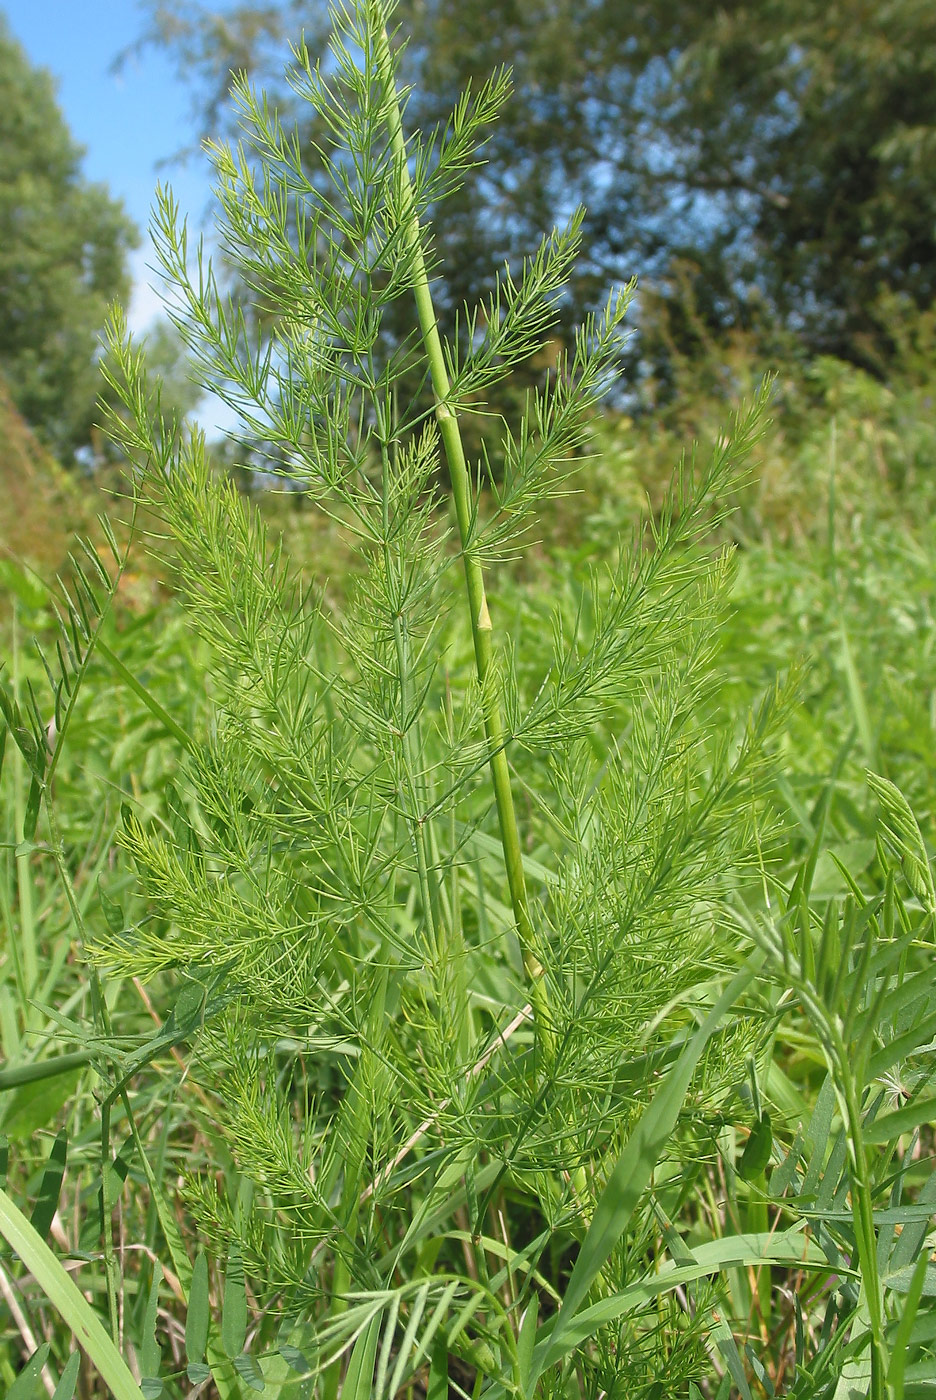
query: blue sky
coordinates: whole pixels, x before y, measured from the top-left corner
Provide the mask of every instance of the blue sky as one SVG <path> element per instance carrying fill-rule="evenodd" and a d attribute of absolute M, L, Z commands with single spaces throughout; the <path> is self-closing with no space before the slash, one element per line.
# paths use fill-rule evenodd
<path fill-rule="evenodd" d="M 49 69 L 58 82 L 58 101 L 74 139 L 86 148 L 84 170 L 89 179 L 105 182 L 144 232 L 157 180 L 170 181 L 183 209 L 196 221 L 203 216 L 209 197 L 209 172 L 201 155 L 182 166 L 159 167 L 161 163 L 194 140 L 190 93 L 175 77 L 169 61 L 151 48 L 116 74 L 109 70 L 118 53 L 140 36 L 146 20 L 135 0 L 0 0 L 0 9 L 33 65 Z M 135 330 L 143 329 L 159 308 L 158 296 L 146 285 L 154 280 L 145 265 L 153 259 L 146 240 L 133 256 L 134 294 L 130 320 Z"/>

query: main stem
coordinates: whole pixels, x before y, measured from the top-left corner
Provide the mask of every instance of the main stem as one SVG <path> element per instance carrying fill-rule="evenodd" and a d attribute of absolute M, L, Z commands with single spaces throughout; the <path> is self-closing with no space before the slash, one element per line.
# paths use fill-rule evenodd
<path fill-rule="evenodd" d="M 547 1050 L 552 1051 L 553 1039 L 543 968 L 538 958 L 523 869 L 521 844 L 506 752 L 508 735 L 503 715 L 502 695 L 493 662 L 493 629 L 486 596 L 482 566 L 472 539 L 471 481 L 457 417 L 449 404 L 451 388 L 433 304 L 407 157 L 400 104 L 386 27 L 380 24 L 376 37 L 377 71 L 386 96 L 386 120 L 408 213 L 403 235 L 414 266 L 414 295 L 423 343 L 427 356 L 435 401 L 435 414 L 448 462 L 462 551 L 478 681 L 481 689 L 483 717 L 511 903 L 537 1027 Z"/>

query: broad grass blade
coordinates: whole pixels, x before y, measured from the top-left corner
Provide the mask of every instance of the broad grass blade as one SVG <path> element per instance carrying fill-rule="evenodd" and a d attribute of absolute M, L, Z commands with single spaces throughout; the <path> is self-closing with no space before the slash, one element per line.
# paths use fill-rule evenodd
<path fill-rule="evenodd" d="M 56 1211 L 65 1170 L 67 1154 L 67 1130 L 63 1128 L 55 1138 L 42 1179 L 38 1198 L 31 1216 L 31 1225 L 42 1238 L 47 1237 Z"/>
<path fill-rule="evenodd" d="M 0 1231 L 23 1261 L 46 1296 L 59 1313 L 100 1374 L 115 1400 L 143 1400 L 142 1394 L 123 1358 L 91 1306 L 50 1248 L 6 1193 L 0 1188 Z"/>
<path fill-rule="evenodd" d="M 46 1341 L 36 1350 L 16 1377 L 7 1395 L 7 1400 L 32 1400 L 41 1392 L 40 1375 L 49 1355 L 50 1344 Z"/>
<path fill-rule="evenodd" d="M 79 1374 L 81 1355 L 80 1351 L 76 1350 L 70 1354 L 51 1400 L 73 1400 Z"/>

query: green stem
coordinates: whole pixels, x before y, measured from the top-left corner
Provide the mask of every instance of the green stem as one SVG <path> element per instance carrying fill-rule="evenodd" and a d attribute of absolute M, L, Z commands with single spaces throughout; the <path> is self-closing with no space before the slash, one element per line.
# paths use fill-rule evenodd
<path fill-rule="evenodd" d="M 506 747 L 509 737 L 504 720 L 502 694 L 494 663 L 493 632 L 480 557 L 472 541 L 473 513 L 470 476 L 457 417 L 450 406 L 451 387 L 434 309 L 410 174 L 393 62 L 386 26 L 380 25 L 375 33 L 377 72 L 385 91 L 387 127 L 406 206 L 410 209 L 404 228 L 404 240 L 413 265 L 414 298 L 435 399 L 435 416 L 447 458 L 463 557 L 478 680 L 481 692 L 485 731 L 511 904 L 538 1029 L 548 1054 L 553 1052 L 553 1037 L 543 968 L 536 953 L 536 943 L 523 871 L 521 841 L 512 792 Z"/>
<path fill-rule="evenodd" d="M 16 1066 L 8 1069 L 0 1070 L 0 1092 L 4 1092 L 21 1086 L 61 1075 L 88 1064 L 93 1058 L 92 1051 L 83 1050 L 72 1053 L 58 1056 L 40 1062 Z"/>
<path fill-rule="evenodd" d="M 839 1035 L 834 1035 L 835 1052 L 839 1067 L 840 1092 L 848 1126 L 848 1140 L 852 1170 L 852 1211 L 862 1283 L 867 1305 L 871 1336 L 871 1377 L 870 1400 L 884 1400 L 887 1368 L 883 1295 L 878 1266 L 877 1247 L 867 1153 L 864 1144 L 860 1110 L 853 1077 L 849 1067 L 849 1051 Z"/>

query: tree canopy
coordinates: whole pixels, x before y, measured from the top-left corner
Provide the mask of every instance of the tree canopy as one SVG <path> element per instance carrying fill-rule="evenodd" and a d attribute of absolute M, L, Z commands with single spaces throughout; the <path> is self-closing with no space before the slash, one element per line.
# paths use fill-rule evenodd
<path fill-rule="evenodd" d="M 513 67 L 515 94 L 486 151 L 487 163 L 436 217 L 436 234 L 450 269 L 446 301 L 450 310 L 475 297 L 495 262 L 530 252 L 543 230 L 581 201 L 587 208 L 583 260 L 567 311 L 573 320 L 605 297 L 608 284 L 638 273 L 654 282 L 678 334 L 690 338 L 693 316 L 715 333 L 739 327 L 791 333 L 807 353 L 830 353 L 877 368 L 892 349 L 888 323 L 895 297 L 909 307 L 927 307 L 936 295 L 936 8 L 925 0 L 682 0 L 507 0 L 492 9 L 487 0 L 401 0 L 410 42 L 407 73 L 415 85 L 407 120 L 425 131 L 444 119 L 466 81 L 480 81 L 501 63 Z M 169 46 L 201 95 L 204 111 L 216 115 L 230 68 L 251 68 L 265 84 L 276 78 L 285 39 L 304 29 L 311 52 L 323 49 L 324 6 L 308 0 L 238 6 L 221 17 L 184 0 L 151 0 L 150 38 Z"/>
<path fill-rule="evenodd" d="M 121 204 L 112 198 L 104 185 L 88 182 L 81 173 L 82 148 L 73 141 L 57 103 L 51 76 L 33 67 L 0 18 L 0 371 L 19 410 L 45 443 L 65 462 L 90 441 L 100 383 L 97 365 L 98 347 L 108 303 L 129 293 L 127 254 L 139 237 Z"/>

